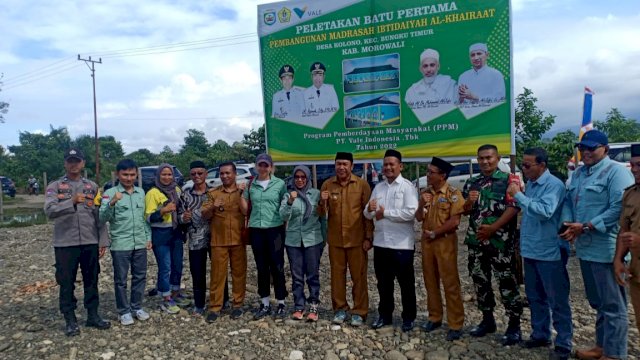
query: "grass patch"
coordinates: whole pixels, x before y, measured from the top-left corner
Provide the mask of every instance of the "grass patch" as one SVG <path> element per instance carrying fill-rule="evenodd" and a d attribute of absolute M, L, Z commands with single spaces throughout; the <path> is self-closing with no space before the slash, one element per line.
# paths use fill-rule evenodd
<path fill-rule="evenodd" d="M 9 209 L 5 209 L 2 218 L 0 218 L 0 228 L 4 228 L 25 227 L 37 224 L 46 224 L 48 220 L 43 210 L 28 208 L 13 208 Z"/>

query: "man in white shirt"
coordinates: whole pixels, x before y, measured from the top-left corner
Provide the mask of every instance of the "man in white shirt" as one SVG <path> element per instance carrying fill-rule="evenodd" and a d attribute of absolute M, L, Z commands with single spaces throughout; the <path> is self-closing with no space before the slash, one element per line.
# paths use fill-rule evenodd
<path fill-rule="evenodd" d="M 302 123 L 319 128 L 323 128 L 331 117 L 339 110 L 339 103 L 337 95 L 333 85 L 324 83 L 326 69 L 325 65 L 320 62 L 314 62 L 310 68 L 311 75 L 313 84 L 308 88 L 304 90 L 304 110 L 302 114 L 303 119 Z"/>
<path fill-rule="evenodd" d="M 392 324 L 392 319 L 394 307 L 394 280 L 397 278 L 401 290 L 402 306 L 402 330 L 406 332 L 413 330 L 416 314 L 415 278 L 413 261 L 415 236 L 414 229 L 414 215 L 418 205 L 418 195 L 416 190 L 410 182 L 402 177 L 401 172 L 403 168 L 401 153 L 390 148 L 385 154 L 383 162 L 383 172 L 387 180 L 376 185 L 373 191 L 367 207 L 362 212 L 367 219 L 374 219 L 374 266 L 380 300 L 378 308 L 379 318 L 372 324 L 372 328 L 377 329 Z"/>
<path fill-rule="evenodd" d="M 459 102 L 464 105 L 478 103 L 487 105 L 501 102 L 505 100 L 505 85 L 503 75 L 497 70 L 487 65 L 487 60 L 489 56 L 487 45 L 483 43 L 478 43 L 470 45 L 469 53 L 472 69 L 466 71 L 459 77 L 458 84 L 458 88 Z"/>
<path fill-rule="evenodd" d="M 420 80 L 412 85 L 407 91 L 405 97 L 405 101 L 415 114 L 418 119 L 423 123 L 427 122 L 455 108 L 455 104 L 457 100 L 457 90 L 456 83 L 450 76 L 439 74 L 440 64 L 440 57 L 439 52 L 433 49 L 425 49 L 420 56 L 420 65 L 419 69 L 423 76 Z"/>
<path fill-rule="evenodd" d="M 272 117 L 292 121 L 299 121 L 303 110 L 304 104 L 303 91 L 301 87 L 293 86 L 295 69 L 290 65 L 284 64 L 279 71 L 279 77 L 283 88 L 273 95 L 272 104 Z"/>

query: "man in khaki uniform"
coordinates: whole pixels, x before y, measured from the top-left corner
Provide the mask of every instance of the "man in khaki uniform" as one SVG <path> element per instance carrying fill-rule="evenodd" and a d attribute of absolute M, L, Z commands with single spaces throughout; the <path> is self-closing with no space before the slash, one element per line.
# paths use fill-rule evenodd
<path fill-rule="evenodd" d="M 242 315 L 242 308 L 245 297 L 247 261 L 246 248 L 241 239 L 241 232 L 245 224 L 245 216 L 241 214 L 240 206 L 241 196 L 246 186 L 245 182 L 237 186 L 236 181 L 236 165 L 230 162 L 219 165 L 220 177 L 223 185 L 207 192 L 207 199 L 202 208 L 202 214 L 204 218 L 211 218 L 210 226 L 211 234 L 211 264 L 209 313 L 206 319 L 209 323 L 214 322 L 218 318 L 224 302 L 224 292 L 227 275 L 227 267 L 230 262 L 232 281 L 232 309 L 231 318 L 236 319 Z"/>
<path fill-rule="evenodd" d="M 628 283 L 630 292 L 631 300 L 635 311 L 636 325 L 640 330 L 640 144 L 634 144 L 631 148 L 631 171 L 635 180 L 635 184 L 626 189 L 624 193 L 620 221 L 620 230 L 617 241 L 616 250 L 616 254 L 614 258 L 614 268 L 616 275 L 616 279 L 619 285 L 624 286 Z M 631 252 L 631 260 L 629 268 L 625 270 L 624 258 L 629 251 Z"/>
<path fill-rule="evenodd" d="M 349 308 L 346 298 L 346 275 L 348 266 L 353 284 L 352 293 L 354 304 L 351 310 L 351 326 L 359 326 L 364 324 L 368 311 L 367 262 L 367 251 L 372 248 L 373 226 L 372 221 L 364 218 L 363 211 L 369 201 L 371 190 L 367 182 L 351 173 L 353 168 L 353 157 L 352 153 L 338 152 L 335 159 L 336 176 L 332 177 L 324 182 L 321 189 L 321 199 L 317 211 L 320 216 L 328 216 L 328 234 L 329 255 L 331 270 L 331 284 L 332 306 L 335 313 L 333 322 L 338 324 L 343 323 L 346 319 Z"/>
<path fill-rule="evenodd" d="M 449 163 L 434 156 L 428 168 L 428 188 L 420 194 L 419 204 L 416 214 L 416 219 L 422 222 L 422 255 L 423 273 L 427 295 L 428 320 L 424 326 L 425 331 L 430 332 L 442 326 L 443 308 L 440 290 L 440 281 L 442 281 L 444 288 L 449 329 L 447 336 L 448 342 L 462 338 L 462 328 L 464 321 L 464 312 L 459 275 L 457 266 L 458 244 L 456 230 L 460 222 L 461 215 L 464 211 L 463 207 L 465 202 L 459 189 L 449 185 L 446 181 L 453 166 Z"/>

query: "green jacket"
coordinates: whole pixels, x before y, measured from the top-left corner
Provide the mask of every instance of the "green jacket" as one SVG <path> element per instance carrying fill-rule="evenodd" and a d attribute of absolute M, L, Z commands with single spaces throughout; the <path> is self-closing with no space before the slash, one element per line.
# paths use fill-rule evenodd
<path fill-rule="evenodd" d="M 286 193 L 286 186 L 283 180 L 272 175 L 266 189 L 259 185 L 256 177 L 250 184 L 249 191 L 244 191 L 243 197 L 251 202 L 251 211 L 249 221 L 249 228 L 259 228 L 263 229 L 281 226 L 283 222 L 279 214 L 279 208 L 283 197 Z"/>
<path fill-rule="evenodd" d="M 127 193 L 120 184 L 105 191 L 102 197 L 99 215 L 101 223 L 109 222 L 109 231 L 111 239 L 110 249 L 113 251 L 136 250 L 145 248 L 148 241 L 151 241 L 151 233 L 149 224 L 145 218 L 145 195 L 144 190 L 138 187 L 134 187 L 132 194 Z M 116 203 L 114 207 L 110 207 L 110 202 L 116 192 L 122 193 L 123 197 Z"/>
<path fill-rule="evenodd" d="M 290 196 L 287 192 L 282 200 L 279 212 L 283 221 L 287 222 L 285 245 L 297 247 L 303 246 L 308 247 L 316 245 L 325 241 L 326 235 L 326 219 L 319 217 L 316 211 L 318 203 L 320 199 L 320 191 L 312 188 L 307 191 L 307 196 L 312 206 L 312 211 L 306 223 L 302 223 L 306 205 L 303 200 L 297 197 L 291 206 L 288 203 Z"/>

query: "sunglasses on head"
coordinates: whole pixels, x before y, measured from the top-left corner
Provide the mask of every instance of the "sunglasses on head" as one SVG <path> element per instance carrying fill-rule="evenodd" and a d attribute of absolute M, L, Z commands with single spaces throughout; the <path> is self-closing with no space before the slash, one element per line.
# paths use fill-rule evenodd
<path fill-rule="evenodd" d="M 597 150 L 598 148 L 603 147 L 603 145 L 589 146 L 583 145 L 579 144 L 581 145 L 577 145 L 578 150 L 581 151 L 588 151 L 592 152 Z"/>

